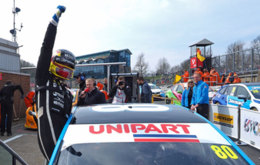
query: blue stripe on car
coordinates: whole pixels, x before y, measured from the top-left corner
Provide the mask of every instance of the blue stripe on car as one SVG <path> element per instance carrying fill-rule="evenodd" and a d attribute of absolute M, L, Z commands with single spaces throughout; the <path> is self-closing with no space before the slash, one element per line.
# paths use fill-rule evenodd
<path fill-rule="evenodd" d="M 73 117 L 73 114 L 76 109 L 76 107 L 73 107 L 72 113 L 69 117 L 61 133 L 54 149 L 50 160 L 49 163 L 49 165 L 53 165 L 54 162 L 57 154 L 59 151 L 58 151 L 60 147 L 62 141 L 64 137 L 70 123 Z"/>

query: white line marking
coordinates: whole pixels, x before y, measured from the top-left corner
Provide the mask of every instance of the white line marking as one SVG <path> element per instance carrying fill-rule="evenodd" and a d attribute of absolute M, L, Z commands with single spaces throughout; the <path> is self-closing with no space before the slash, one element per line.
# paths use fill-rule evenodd
<path fill-rule="evenodd" d="M 19 134 L 21 135 L 17 135 L 8 139 L 3 141 L 3 143 L 7 143 L 14 140 L 19 138 L 23 136 L 23 134 Z"/>

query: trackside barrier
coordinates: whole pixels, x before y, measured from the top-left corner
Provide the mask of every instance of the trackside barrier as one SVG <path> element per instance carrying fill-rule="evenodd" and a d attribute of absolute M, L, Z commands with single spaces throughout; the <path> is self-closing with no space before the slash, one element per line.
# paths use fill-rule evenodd
<path fill-rule="evenodd" d="M 241 113 L 240 132 L 241 133 L 240 140 L 257 148 L 260 149 L 260 112 L 258 112 L 250 110 L 245 109 L 241 109 Z"/>
<path fill-rule="evenodd" d="M 242 141 L 256 148 L 260 149 L 260 112 L 253 111 L 238 107 L 232 106 L 226 106 L 210 104 L 209 120 L 214 124 L 227 135 L 234 138 L 238 140 L 238 142 Z"/>
<path fill-rule="evenodd" d="M 238 123 L 239 125 L 238 116 L 238 108 L 236 107 L 230 107 L 226 106 L 218 105 L 211 104 L 210 109 L 210 115 L 209 113 L 210 118 L 209 118 L 212 123 L 213 123 L 221 130 L 227 135 L 234 138 L 238 139 Z"/>
<path fill-rule="evenodd" d="M 161 97 L 152 95 L 152 102 L 153 104 L 155 99 L 159 99 L 165 101 L 165 104 L 175 104 L 174 101 L 178 101 L 179 103 L 179 100 L 172 98 Z"/>

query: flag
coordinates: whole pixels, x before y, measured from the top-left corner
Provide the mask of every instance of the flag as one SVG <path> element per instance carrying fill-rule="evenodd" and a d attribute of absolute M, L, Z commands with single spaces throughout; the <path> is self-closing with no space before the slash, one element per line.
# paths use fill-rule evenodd
<path fill-rule="evenodd" d="M 201 55 L 201 52 L 199 48 L 197 48 L 197 57 L 202 63 L 205 59 L 206 58 Z"/>
<path fill-rule="evenodd" d="M 178 83 L 181 79 L 182 77 L 181 76 L 176 74 L 175 79 L 173 83 L 174 84 Z"/>

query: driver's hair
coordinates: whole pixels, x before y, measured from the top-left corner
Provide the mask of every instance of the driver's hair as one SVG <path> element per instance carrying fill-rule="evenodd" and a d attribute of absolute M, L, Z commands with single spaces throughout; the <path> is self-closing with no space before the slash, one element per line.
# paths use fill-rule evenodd
<path fill-rule="evenodd" d="M 85 82 L 88 82 L 92 81 L 94 85 L 95 83 L 95 79 L 93 78 L 88 78 L 88 80 L 87 78 Z"/>

